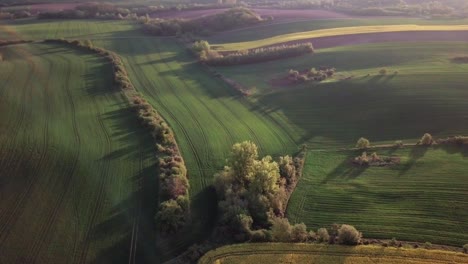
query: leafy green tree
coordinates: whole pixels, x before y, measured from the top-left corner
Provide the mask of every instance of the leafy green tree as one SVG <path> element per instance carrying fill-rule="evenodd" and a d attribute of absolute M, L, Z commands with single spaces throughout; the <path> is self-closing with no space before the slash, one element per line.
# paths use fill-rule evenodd
<path fill-rule="evenodd" d="M 317 238 L 317 241 L 320 242 L 327 242 L 329 240 L 330 236 L 327 229 L 325 228 L 319 228 L 316 234 Z"/>
<path fill-rule="evenodd" d="M 367 139 L 362 137 L 357 141 L 356 148 L 361 149 L 366 149 L 370 147 L 370 141 Z"/>
<path fill-rule="evenodd" d="M 431 134 L 427 133 L 425 133 L 422 138 L 421 138 L 419 142 L 420 144 L 428 146 L 428 145 L 432 145 L 434 141 L 433 142 L 433 138 Z"/>

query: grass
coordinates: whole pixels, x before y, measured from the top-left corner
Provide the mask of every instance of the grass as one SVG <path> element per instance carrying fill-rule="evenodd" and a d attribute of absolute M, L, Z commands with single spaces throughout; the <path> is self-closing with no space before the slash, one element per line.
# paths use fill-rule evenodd
<path fill-rule="evenodd" d="M 405 24 L 426 26 L 427 25 L 462 25 L 468 23 L 468 19 L 447 19 L 449 20 L 433 19 L 429 20 L 416 18 L 376 18 L 368 17 L 366 18 L 334 19 L 314 20 L 298 21 L 286 23 L 270 24 L 233 31 L 224 33 L 220 33 L 209 37 L 208 40 L 210 43 L 217 44 L 241 42 L 260 40 L 282 35 L 305 32 L 323 29 L 363 26 L 388 25 L 405 25 Z"/>
<path fill-rule="evenodd" d="M 5 58 L 0 64 L 0 183 L 0 235 L 0 263 L 46 263 L 133 263 L 133 257 L 138 255 L 137 260 L 144 258 L 155 258 L 144 252 L 142 245 L 151 246 L 153 242 L 151 222 L 154 208 L 154 159 L 152 146 L 146 143 L 152 141 L 145 131 L 141 130 L 120 93 L 112 90 L 111 68 L 102 60 L 89 54 L 54 45 L 32 44 L 3 47 L 1 51 Z M 139 222 L 139 230 L 134 230 Z M 134 239 L 138 231 L 138 240 Z"/>
<path fill-rule="evenodd" d="M 458 54 L 468 54 L 467 45 L 452 43 L 386 43 L 319 50 L 316 54 L 274 62 L 236 67 L 218 67 L 217 70 L 224 75 L 238 81 L 247 87 L 257 86 L 257 94 L 255 99 L 264 107 L 263 111 L 290 121 L 291 128 L 301 133 L 301 143 L 306 143 L 314 149 L 334 149 L 342 147 L 352 147 L 358 138 L 366 136 L 371 142 L 390 143 L 399 140 L 414 142 L 427 132 L 439 137 L 460 134 L 468 134 L 467 105 L 463 100 L 468 94 L 466 87 L 468 65 L 452 63 L 450 59 Z M 288 69 L 304 70 L 323 65 L 336 67 L 339 76 L 355 76 L 350 80 L 332 80 L 321 83 L 310 83 L 294 86 L 283 87 L 271 86 L 270 80 L 286 76 Z M 378 70 L 385 67 L 389 73 L 380 77 Z"/>
<path fill-rule="evenodd" d="M 314 38 L 344 35 L 372 33 L 397 32 L 412 31 L 447 31 L 468 30 L 468 25 L 412 25 L 409 24 L 405 25 L 390 25 L 354 26 L 335 28 L 331 28 L 321 29 L 305 32 L 285 34 L 258 40 L 241 42 L 227 43 L 212 45 L 212 48 L 219 51 L 231 51 L 251 49 L 288 42 Z"/>
<path fill-rule="evenodd" d="M 407 263 L 421 264 L 428 263 L 466 263 L 468 256 L 460 253 L 432 250 L 416 249 L 405 249 L 387 248 L 372 246 L 360 246 L 354 247 L 307 244 L 257 243 L 259 244 L 243 244 L 226 246 L 210 251 L 200 259 L 199 264 L 218 264 L 241 263 L 245 264 L 256 263 L 314 263 L 318 264 L 339 263 L 367 264 L 378 263 L 390 263 L 394 264 Z"/>
<path fill-rule="evenodd" d="M 264 113 L 255 110 L 255 105 L 242 98 L 238 93 L 219 80 L 210 76 L 195 62 L 193 57 L 175 42 L 169 39 L 148 38 L 140 41 L 128 40 L 107 40 L 95 41 L 94 44 L 115 51 L 123 57 L 127 66 L 131 80 L 135 86 L 164 117 L 175 132 L 176 138 L 188 168 L 194 211 L 199 227 L 192 229 L 199 233 L 194 236 L 205 236 L 209 234 L 216 211 L 216 202 L 213 190 L 209 188 L 214 174 L 222 168 L 233 144 L 245 140 L 251 140 L 257 143 L 262 153 L 276 156 L 290 154 L 298 150 L 295 139 L 298 138 L 294 131 L 283 128 L 281 122 Z M 180 244 L 170 245 L 166 252 L 170 252 L 183 248 Z M 187 245 L 194 241 L 188 241 L 191 236 L 186 236 L 177 242 Z"/>
<path fill-rule="evenodd" d="M 350 159 L 360 155 L 361 151 L 347 151 L 309 152 L 307 158 L 303 176 L 291 198 L 287 212 L 289 219 L 293 222 L 304 222 L 311 228 L 328 227 L 334 223 L 345 223 L 353 225 L 367 237 L 374 238 L 386 238 L 395 237 L 400 240 L 415 241 L 461 246 L 468 241 L 468 235 L 464 230 L 468 230 L 468 204 L 465 197 L 468 187 L 466 172 L 468 165 L 468 148 L 443 148 L 409 147 L 404 149 L 376 150 L 379 155 L 384 156 L 395 155 L 403 159 L 399 165 L 388 167 L 356 167 L 350 164 Z"/>
<path fill-rule="evenodd" d="M 39 40 L 49 38 L 96 39 L 94 38 L 111 38 L 141 37 L 142 33 L 138 30 L 138 26 L 134 21 L 103 20 L 47 20 L 25 19 L 9 21 L 0 20 L 0 39 L 4 39 L 21 38 L 31 40 L 37 39 Z"/>

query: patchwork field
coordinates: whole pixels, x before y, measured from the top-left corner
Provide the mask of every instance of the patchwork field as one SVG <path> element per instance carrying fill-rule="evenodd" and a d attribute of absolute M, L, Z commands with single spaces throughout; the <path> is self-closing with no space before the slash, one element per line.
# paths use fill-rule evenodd
<path fill-rule="evenodd" d="M 247 87 L 255 86 L 257 92 L 255 99 L 264 107 L 262 110 L 271 114 L 281 116 L 290 121 L 295 129 L 301 131 L 302 142 L 306 142 L 313 149 L 352 147 L 358 138 L 364 136 L 373 142 L 392 143 L 396 140 L 414 142 L 427 132 L 439 137 L 460 134 L 468 134 L 467 105 L 464 101 L 468 92 L 466 88 L 468 64 L 452 63 L 451 58 L 463 54 L 468 54 L 468 47 L 463 43 L 440 42 L 442 43 L 392 43 L 342 47 L 320 50 L 315 54 L 268 63 L 230 67 L 218 67 L 217 71 L 230 78 L 237 80 Z M 289 69 L 304 70 L 325 65 L 337 68 L 337 77 L 318 83 L 311 82 L 295 85 L 277 85 L 274 80 L 286 77 Z M 381 68 L 387 68 L 388 74 L 383 76 L 378 73 Z"/>
<path fill-rule="evenodd" d="M 199 264 L 217 264 L 240 263 L 244 264 L 257 263 L 303 263 L 326 264 L 330 263 L 357 264 L 372 264 L 374 263 L 391 264 L 409 263 L 414 264 L 437 263 L 467 263 L 468 257 L 460 253 L 424 250 L 386 248 L 369 246 L 348 247 L 342 246 L 332 246 L 308 244 L 283 244 L 279 243 L 275 244 L 270 243 L 266 244 L 244 244 L 227 246 L 211 251 L 200 259 Z"/>
<path fill-rule="evenodd" d="M 217 45 L 213 45 L 213 49 L 220 51 L 232 51 L 252 49 L 267 46 L 277 45 L 283 43 L 295 42 L 308 40 L 312 40 L 316 38 L 330 37 L 335 36 L 376 33 L 397 32 L 423 32 L 431 31 L 435 32 L 450 31 L 468 31 L 468 25 L 459 25 L 393 25 L 365 26 L 331 28 L 295 33 L 280 35 L 264 39 L 252 41 L 219 44 Z M 452 39 L 445 39 L 446 41 L 450 41 Z M 437 38 L 437 34 L 434 34 L 434 37 Z M 436 41 L 440 39 L 433 39 Z"/>
<path fill-rule="evenodd" d="M 179 44 L 171 40 L 148 38 L 140 41 L 128 40 L 109 40 L 93 41 L 95 45 L 105 47 L 118 53 L 123 57 L 134 85 L 165 118 L 173 129 L 187 165 L 195 211 L 200 217 L 202 228 L 210 228 L 210 222 L 215 213 L 216 202 L 213 191 L 208 188 L 211 183 L 214 174 L 223 166 L 231 147 L 234 143 L 246 140 L 251 140 L 257 143 L 262 153 L 276 156 L 296 153 L 297 145 L 295 141 L 299 137 L 289 127 L 284 125 L 285 121 L 275 119 L 267 114 L 255 110 L 256 105 L 245 100 L 236 92 L 222 82 L 209 76 Z M 179 244 L 184 242 L 185 238 L 179 240 Z M 170 250 L 175 250 L 176 246 L 172 245 Z"/>
<path fill-rule="evenodd" d="M 154 213 L 145 208 L 154 208 L 154 183 L 153 168 L 155 160 L 147 133 L 140 130 L 121 95 L 112 89 L 111 68 L 101 60 L 89 54 L 67 49 L 61 46 L 39 44 L 19 45 L 0 48 L 4 58 L 0 65 L 0 209 L 0 263 L 130 263 L 147 258 L 155 258 L 152 251 L 139 251 L 153 244 L 152 225 L 146 219 Z"/>

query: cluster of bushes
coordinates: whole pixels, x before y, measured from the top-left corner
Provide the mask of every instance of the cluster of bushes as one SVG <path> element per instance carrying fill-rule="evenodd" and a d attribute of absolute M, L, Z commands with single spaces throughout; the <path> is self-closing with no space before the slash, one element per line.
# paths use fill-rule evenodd
<path fill-rule="evenodd" d="M 257 24 L 263 21 L 261 17 L 258 14 L 251 10 L 243 7 L 235 7 L 237 8 L 232 8 L 222 13 L 213 15 L 190 20 L 184 19 L 151 19 L 144 24 L 144 30 L 151 34 L 159 36 L 174 36 L 187 33 L 190 33 L 206 35 L 212 32 L 216 32 L 238 28 Z"/>
<path fill-rule="evenodd" d="M 43 12 L 38 14 L 38 19 L 90 19 L 94 18 L 105 19 L 136 19 L 138 18 L 137 14 L 126 8 L 119 7 L 109 3 L 87 3 L 77 6 L 71 10 L 67 10 L 52 12 Z"/>
<path fill-rule="evenodd" d="M 31 12 L 25 9 L 21 10 L 7 11 L 0 11 L 0 20 L 19 19 L 32 17 L 33 15 Z"/>
<path fill-rule="evenodd" d="M 443 139 L 437 139 L 435 142 L 435 143 L 440 144 L 451 145 L 464 146 L 468 145 L 468 136 L 453 136 Z"/>
<path fill-rule="evenodd" d="M 57 40 L 46 40 L 45 42 L 63 43 L 96 53 L 108 60 L 113 65 L 114 79 L 115 86 L 123 92 L 132 108 L 137 114 L 139 120 L 143 126 L 149 130 L 154 140 L 158 158 L 159 185 L 161 190 L 159 200 L 159 210 L 155 217 L 158 227 L 162 233 L 176 233 L 189 219 L 189 185 L 186 168 L 175 139 L 173 132 L 164 120 L 159 114 L 136 90 L 130 81 L 122 61 L 116 53 L 100 48 L 94 47 L 90 41 L 66 40 L 61 39 Z"/>
<path fill-rule="evenodd" d="M 256 242 L 276 241 L 283 242 L 304 242 L 318 239 L 323 230 L 319 230 L 318 236 L 313 232 L 308 232 L 306 225 L 302 223 L 293 225 L 284 216 L 286 194 L 288 187 L 296 182 L 302 169 L 303 155 L 295 159 L 288 156 L 281 157 L 277 163 L 269 156 L 259 159 L 257 145 L 247 141 L 242 143 L 238 143 L 233 146 L 230 157 L 224 170 L 215 175 L 215 181 L 214 185 L 218 196 L 220 216 L 216 232 L 221 239 L 231 238 L 237 241 L 244 241 L 248 240 Z M 335 238 L 342 244 L 358 244 L 362 234 L 356 231 L 355 241 L 349 238 L 354 236 L 348 233 L 356 230 L 345 225 L 338 227 Z M 328 237 L 326 241 L 332 241 Z"/>
<path fill-rule="evenodd" d="M 312 44 L 308 43 L 285 45 L 276 46 L 240 51 L 224 55 L 210 49 L 209 44 L 205 41 L 198 41 L 193 44 L 192 50 L 199 58 L 200 62 L 215 66 L 226 66 L 244 64 L 256 63 L 279 59 L 292 57 L 314 52 Z"/>
<path fill-rule="evenodd" d="M 317 71 L 315 68 L 311 68 L 311 69 L 302 73 L 296 70 L 290 69 L 288 72 L 288 79 L 294 82 L 299 82 L 316 81 L 318 82 L 326 80 L 326 79 L 331 77 L 335 74 L 336 70 L 335 68 L 329 67 L 320 67 Z"/>
<path fill-rule="evenodd" d="M 360 156 L 355 157 L 352 161 L 353 164 L 360 166 L 386 166 L 398 164 L 400 162 L 400 158 L 396 157 L 386 157 L 380 156 L 375 152 L 374 152 L 370 155 L 367 154 L 367 152 L 363 152 Z"/>

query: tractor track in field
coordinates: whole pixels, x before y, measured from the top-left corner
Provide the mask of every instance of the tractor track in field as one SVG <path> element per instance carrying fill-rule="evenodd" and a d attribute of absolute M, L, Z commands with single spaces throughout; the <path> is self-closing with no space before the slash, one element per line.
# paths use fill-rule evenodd
<path fill-rule="evenodd" d="M 208 140 L 205 131 L 203 127 L 198 119 L 184 101 L 177 95 L 175 86 L 173 82 L 165 78 L 161 78 L 162 82 L 167 84 L 171 89 L 172 93 L 186 110 L 192 118 L 192 119 L 196 124 L 198 128 L 202 135 L 203 141 L 203 145 L 207 146 L 209 141 Z M 158 57 L 165 66 L 172 72 L 174 71 L 165 58 L 161 54 L 161 50 L 158 44 L 153 45 L 158 52 Z M 205 147 L 203 151 L 204 160 L 208 160 L 210 155 L 207 149 Z M 160 70 L 156 66 L 152 64 L 151 66 L 160 76 Z M 185 82 L 178 78 L 184 84 L 185 88 L 189 88 L 188 87 Z M 202 165 L 202 159 L 197 158 L 200 162 Z M 202 186 L 205 187 L 205 184 L 202 180 Z M 175 76 L 179 76 L 176 73 Z M 186 89 L 189 90 L 191 89 Z"/>
<path fill-rule="evenodd" d="M 186 81 L 181 78 L 180 80 L 183 85 L 185 86 L 185 90 L 190 92 L 190 93 L 200 104 L 202 106 L 206 109 L 217 122 L 226 133 L 231 140 L 231 142 L 232 142 L 236 141 L 232 133 L 212 110 L 211 108 L 207 107 L 207 106 L 197 95 L 193 93 Z M 206 134 L 204 131 L 203 127 L 198 121 L 191 111 L 189 111 L 194 119 L 198 123 L 200 128 L 203 133 L 204 139 L 206 146 L 208 145 L 208 141 L 206 138 Z M 169 69 L 174 72 L 174 68 L 170 66 L 170 65 L 165 59 L 160 56 L 159 57 L 161 60 L 167 67 Z M 183 103 L 182 103 L 182 99 L 174 93 L 174 94 L 188 111 L 188 107 Z M 203 187 L 206 187 L 206 178 L 202 176 L 203 180 Z M 158 45 L 155 45 L 155 46 L 159 53 L 157 54 L 161 54 L 161 51 Z M 210 154 L 205 154 L 206 157 L 210 156 Z M 208 149 L 206 148 L 205 152 L 208 153 Z"/>
<path fill-rule="evenodd" d="M 87 256 L 90 246 L 93 234 L 93 230 L 97 221 L 99 212 L 102 212 L 102 209 L 106 201 L 105 196 L 106 183 L 110 177 L 109 173 L 110 169 L 110 165 L 108 161 L 105 161 L 103 167 L 98 189 L 98 193 L 96 198 L 96 202 L 88 226 L 84 239 L 83 244 L 83 249 L 81 252 L 78 263 L 86 263 Z M 102 114 L 99 108 L 99 104 L 96 102 L 95 97 L 91 97 L 93 101 L 93 106 L 95 106 L 95 111 L 97 115 L 97 119 L 100 128 L 105 138 L 105 142 L 104 147 L 105 148 L 104 155 L 112 153 L 113 150 L 111 137 L 104 123 L 102 118 Z"/>
<path fill-rule="evenodd" d="M 198 171 L 201 175 L 203 174 L 202 163 L 199 156 L 197 154 L 196 149 L 193 143 L 190 139 L 189 134 L 186 130 L 184 126 L 182 126 L 182 123 L 176 117 L 162 101 L 162 100 L 157 99 L 160 97 L 156 96 L 152 98 L 155 98 L 159 103 L 159 104 L 167 113 L 178 125 L 182 132 L 185 136 L 189 144 L 191 149 L 194 154 L 198 169 Z M 128 63 L 128 65 L 137 77 L 138 75 L 139 77 L 138 79 L 140 83 L 143 79 L 151 88 L 153 86 L 151 81 L 144 74 L 142 75 L 139 74 L 140 71 L 136 71 L 132 63 Z M 144 87 L 144 84 L 142 88 L 146 90 L 149 94 L 154 94 L 154 92 L 159 93 L 155 88 L 153 92 Z M 148 55 L 145 55 L 145 58 L 149 58 Z M 129 56 L 126 60 L 130 60 Z M 133 48 L 132 44 L 130 46 Z M 161 114 L 160 111 L 159 114 Z"/>
<path fill-rule="evenodd" d="M 31 263 L 36 263 L 39 255 L 44 246 L 49 244 L 48 242 L 51 238 L 53 234 L 51 231 L 57 218 L 58 213 L 60 210 L 70 187 L 80 155 L 80 139 L 76 123 L 76 118 L 75 107 L 71 93 L 68 84 L 63 88 L 66 91 L 68 100 L 71 107 L 73 128 L 75 137 L 77 143 L 74 149 L 75 156 L 73 158 L 73 162 L 72 164 L 64 174 L 66 178 L 64 180 L 64 185 L 61 189 L 61 193 L 56 200 L 56 204 L 52 206 L 52 211 L 47 220 L 45 225 L 41 228 L 39 238 L 35 240 L 35 244 L 32 246 L 30 259 Z M 66 81 L 69 82 L 71 78 L 71 68 L 70 61 L 62 56 L 57 56 L 67 63 Z M 49 86 L 50 78 L 45 88 L 46 107 L 47 109 L 47 121 L 50 114 L 50 105 L 48 101 Z M 54 63 L 50 63 L 52 66 L 49 71 L 53 73 L 53 67 Z M 47 75 L 51 77 L 51 74 Z"/>
<path fill-rule="evenodd" d="M 133 220 L 130 244 L 128 264 L 136 264 L 137 255 L 138 237 L 139 227 L 141 215 L 142 205 L 142 197 L 137 196 L 137 202 L 136 215 Z M 144 167 L 143 163 L 144 163 L 143 151 L 141 149 L 140 151 L 139 173 L 142 174 Z M 141 191 L 143 187 L 142 184 L 142 179 L 138 179 L 136 186 L 136 190 L 137 192 Z"/>
<path fill-rule="evenodd" d="M 7 217 L 3 219 L 0 222 L 4 224 L 0 226 L 0 247 L 4 243 L 8 236 L 13 226 L 21 215 L 24 209 L 25 204 L 28 200 L 27 198 L 31 191 L 37 180 L 36 177 L 29 176 L 26 180 L 24 191 L 18 195 L 13 206 L 6 211 L 11 212 L 5 216 Z M 30 85 L 33 76 L 37 70 L 37 66 L 34 61 L 29 58 L 25 58 L 31 69 L 22 90 L 22 102 L 27 102 L 26 98 L 27 98 L 26 90 Z M 13 143 L 17 142 L 17 137 L 25 119 L 25 109 L 26 103 L 22 103 L 19 118 L 15 120 L 14 125 L 11 142 Z M 27 159 L 30 160 L 32 157 L 32 150 Z"/>

